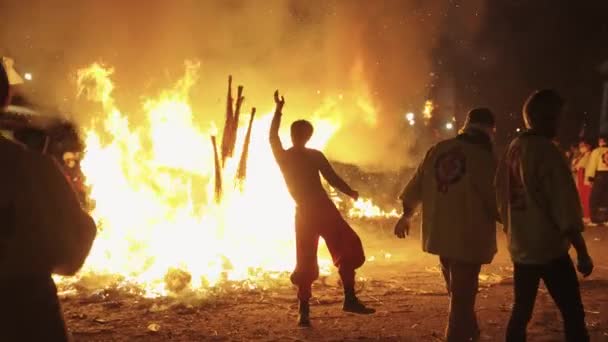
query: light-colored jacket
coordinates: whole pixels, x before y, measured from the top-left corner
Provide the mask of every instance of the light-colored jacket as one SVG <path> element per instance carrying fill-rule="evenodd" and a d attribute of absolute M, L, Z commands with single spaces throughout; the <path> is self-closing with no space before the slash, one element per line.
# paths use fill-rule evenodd
<path fill-rule="evenodd" d="M 595 176 L 597 172 L 604 172 L 608 171 L 608 147 L 598 147 L 592 151 L 589 161 L 585 170 L 585 181 L 587 182 L 592 181 Z"/>
<path fill-rule="evenodd" d="M 496 225 L 497 213 L 493 181 L 496 164 L 489 137 L 480 131 L 469 130 L 455 138 L 443 141 L 431 148 L 402 193 L 401 198 L 405 206 L 412 209 L 422 203 L 422 215 L 421 232 L 422 248 L 426 252 L 464 262 L 484 264 L 491 262 L 496 252 Z"/>
<path fill-rule="evenodd" d="M 44 276 L 53 273 L 64 275 L 71 275 L 77 272 L 84 262 L 89 252 L 96 234 L 96 227 L 94 221 L 82 208 L 74 191 L 54 160 L 37 152 L 30 151 L 0 136 L 0 192 L 0 277 Z"/>
<path fill-rule="evenodd" d="M 528 132 L 513 140 L 499 165 L 496 178 L 497 199 L 508 242 L 509 249 L 513 262 L 524 264 L 545 264 L 568 253 L 570 246 L 569 232 L 579 232 L 583 230 L 582 211 L 577 190 L 572 177 L 567 161 L 555 145 L 546 137 Z"/>

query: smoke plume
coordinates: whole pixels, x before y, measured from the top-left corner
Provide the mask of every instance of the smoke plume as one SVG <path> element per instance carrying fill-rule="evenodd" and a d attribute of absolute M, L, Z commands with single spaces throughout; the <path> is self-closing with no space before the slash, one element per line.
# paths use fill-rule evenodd
<path fill-rule="evenodd" d="M 339 121 L 341 129 L 328 145 L 327 153 L 331 159 L 368 167 L 392 169 L 407 165 L 408 147 L 416 138 L 413 130 L 407 129 L 404 114 L 410 110 L 420 115 L 435 65 L 432 54 L 446 31 L 472 33 L 480 16 L 483 0 L 468 2 L 462 7 L 456 1 L 433 0 L 316 0 L 218 0 L 134 1 L 112 0 L 3 0 L 0 8 L 4 21 L 0 32 L 1 52 L 15 58 L 18 69 L 33 73 L 32 85 L 38 101 L 49 103 L 73 114 L 80 123 L 91 119 L 92 111 L 74 99 L 75 71 L 98 60 L 114 68 L 115 94 L 122 108 L 139 108 L 143 96 L 153 96 L 184 73 L 184 60 L 197 60 L 201 62 L 200 79 L 192 94 L 192 103 L 201 125 L 222 121 L 227 74 L 234 75 L 235 83 L 245 85 L 245 113 L 254 105 L 260 114 L 270 112 L 273 106 L 272 93 L 277 87 L 286 95 L 285 124 L 295 119 L 321 116 Z M 449 16 L 459 17 L 457 27 L 449 27 Z"/>

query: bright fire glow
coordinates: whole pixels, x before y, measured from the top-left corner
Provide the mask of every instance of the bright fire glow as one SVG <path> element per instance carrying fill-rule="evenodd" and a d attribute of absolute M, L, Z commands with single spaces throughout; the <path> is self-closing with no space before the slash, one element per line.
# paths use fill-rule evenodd
<path fill-rule="evenodd" d="M 348 213 L 349 217 L 356 218 L 395 218 L 400 217 L 400 215 L 395 208 L 391 210 L 387 212 L 383 210 L 377 206 L 369 199 L 360 198 L 353 202 L 351 208 Z"/>
<path fill-rule="evenodd" d="M 424 119 L 431 119 L 433 114 L 434 106 L 433 102 L 431 100 L 427 100 L 424 105 L 423 114 Z"/>
<path fill-rule="evenodd" d="M 218 133 L 217 126 L 211 122 L 203 130 L 193 121 L 194 115 L 188 101 L 189 90 L 197 79 L 198 65 L 187 62 L 185 76 L 172 87 L 158 96 L 144 101 L 145 122 L 134 125 L 113 101 L 112 69 L 95 64 L 78 72 L 79 94 L 86 94 L 88 99 L 100 103 L 103 109 L 102 125 L 86 130 L 86 152 L 81 164 L 91 190 L 91 197 L 96 203 L 92 214 L 100 228 L 97 239 L 80 275 L 120 275 L 124 280 L 141 288 L 147 296 L 157 296 L 189 289 L 204 290 L 224 281 L 248 280 L 252 285 L 266 277 L 278 277 L 279 272 L 291 271 L 295 263 L 294 222 L 294 205 L 271 153 L 267 136 L 271 120 L 271 114 L 258 116 L 253 125 L 246 182 L 237 187 L 234 183 L 249 114 L 243 113 L 233 160 L 228 158 L 222 173 L 224 194 L 220 203 L 214 202 L 214 159 L 210 136 Z M 316 132 L 309 144 L 321 150 L 341 125 L 337 119 L 312 119 Z M 395 213 L 385 213 L 376 208 L 370 200 L 354 201 L 353 217 L 370 216 L 394 217 Z M 320 263 L 323 273 L 329 273 L 330 260 L 322 259 Z M 283 142 L 289 141 L 287 131 L 281 131 Z"/>

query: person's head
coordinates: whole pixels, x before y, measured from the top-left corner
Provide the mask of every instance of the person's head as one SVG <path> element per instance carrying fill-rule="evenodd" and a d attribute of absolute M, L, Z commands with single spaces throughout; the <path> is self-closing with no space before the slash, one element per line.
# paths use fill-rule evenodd
<path fill-rule="evenodd" d="M 0 63 L 0 110 L 1 112 L 4 108 L 4 107 L 8 105 L 9 89 L 9 84 L 8 77 L 4 68 L 1 62 Z"/>
<path fill-rule="evenodd" d="M 588 141 L 584 140 L 581 140 L 578 145 L 578 151 L 583 154 L 588 152 L 591 151 L 591 145 Z"/>
<path fill-rule="evenodd" d="M 291 126 L 291 136 L 292 142 L 294 147 L 304 147 L 311 137 L 314 130 L 312 125 L 309 121 L 305 120 L 298 120 L 293 122 Z"/>
<path fill-rule="evenodd" d="M 555 90 L 547 89 L 533 92 L 524 104 L 523 113 L 524 120 L 527 128 L 535 131 L 551 139 L 555 138 L 557 134 L 557 130 L 559 121 L 564 104 L 564 102 L 560 95 Z"/>
<path fill-rule="evenodd" d="M 489 136 L 492 137 L 495 132 L 496 125 L 494 116 L 492 112 L 487 108 L 476 108 L 469 111 L 466 118 L 463 129 L 464 130 L 471 129 L 469 128 L 480 130 L 484 132 Z"/>
<path fill-rule="evenodd" d="M 598 146 L 600 147 L 604 147 L 608 146 L 608 138 L 605 136 L 600 136 L 598 140 Z"/>

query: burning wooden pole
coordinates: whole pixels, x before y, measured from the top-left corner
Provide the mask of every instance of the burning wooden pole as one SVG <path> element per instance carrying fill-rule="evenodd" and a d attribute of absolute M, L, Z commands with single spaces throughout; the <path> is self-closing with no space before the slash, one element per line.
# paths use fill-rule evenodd
<path fill-rule="evenodd" d="M 232 157 L 235 149 L 237 135 L 240 116 L 240 113 L 244 99 L 243 95 L 242 97 L 244 86 L 238 86 L 237 91 L 237 96 L 236 103 L 230 128 L 229 138 L 230 138 L 229 144 L 228 146 L 229 150 L 228 156 Z"/>
<path fill-rule="evenodd" d="M 248 155 L 248 151 L 250 143 L 252 127 L 256 111 L 256 107 L 252 107 L 251 113 L 249 122 L 243 146 L 243 148 L 239 165 L 237 172 L 237 181 L 244 181 L 246 178 L 247 165 Z"/>
<path fill-rule="evenodd" d="M 222 187 L 222 167 L 220 163 L 220 160 L 217 145 L 216 138 L 215 134 L 211 136 L 212 145 L 214 152 L 215 177 L 215 200 L 217 204 L 221 201 L 223 192 Z"/>
<path fill-rule="evenodd" d="M 229 75 L 228 82 L 227 100 L 226 115 L 225 122 L 222 135 L 221 154 L 222 159 L 222 163 L 224 163 L 227 157 L 231 155 L 230 144 L 232 140 L 231 136 L 232 128 L 234 120 L 234 110 L 233 108 L 234 100 L 232 96 L 232 77 L 233 76 Z"/>

